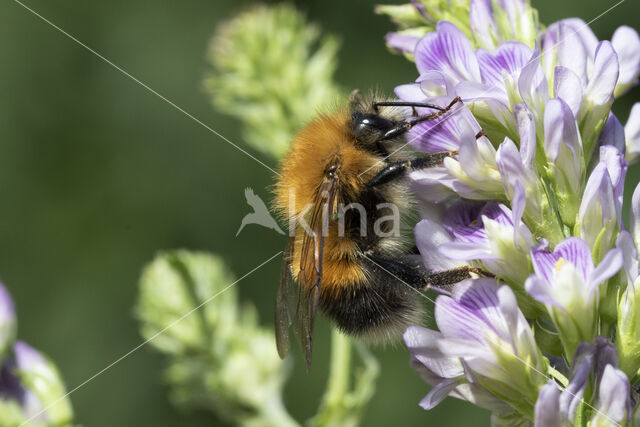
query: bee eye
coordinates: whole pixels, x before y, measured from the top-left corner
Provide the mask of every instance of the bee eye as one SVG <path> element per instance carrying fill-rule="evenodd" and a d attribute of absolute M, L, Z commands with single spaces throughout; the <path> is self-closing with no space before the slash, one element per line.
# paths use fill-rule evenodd
<path fill-rule="evenodd" d="M 354 137 L 359 140 L 364 141 L 374 139 L 388 130 L 393 127 L 393 122 L 375 114 L 354 113 L 352 116 L 352 125 Z"/>

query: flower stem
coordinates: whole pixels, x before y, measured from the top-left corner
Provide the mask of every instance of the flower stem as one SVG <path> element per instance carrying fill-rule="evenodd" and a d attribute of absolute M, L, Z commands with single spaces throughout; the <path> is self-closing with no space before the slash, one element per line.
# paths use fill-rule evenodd
<path fill-rule="evenodd" d="M 337 425 L 346 426 L 357 426 L 358 422 L 357 414 L 354 414 L 350 404 L 353 399 L 350 398 L 351 360 L 351 343 L 349 338 L 334 329 L 332 332 L 332 338 L 329 377 L 326 390 L 318 413 L 310 420 L 309 425 L 315 427 L 325 427 Z"/>
<path fill-rule="evenodd" d="M 284 406 L 281 397 L 278 393 L 270 402 L 266 404 L 261 418 L 265 425 L 276 427 L 300 427 L 300 423 L 293 419 Z"/>
<path fill-rule="evenodd" d="M 568 386 L 569 382 L 567 378 L 561 373 L 553 367 L 549 366 L 548 371 L 551 377 L 555 379 L 556 381 L 560 382 L 562 386 L 566 388 Z"/>
<path fill-rule="evenodd" d="M 340 402 L 349 390 L 349 385 L 351 365 L 351 342 L 346 336 L 333 328 L 332 335 L 331 358 L 329 379 L 325 398 L 325 402 L 328 407 Z"/>

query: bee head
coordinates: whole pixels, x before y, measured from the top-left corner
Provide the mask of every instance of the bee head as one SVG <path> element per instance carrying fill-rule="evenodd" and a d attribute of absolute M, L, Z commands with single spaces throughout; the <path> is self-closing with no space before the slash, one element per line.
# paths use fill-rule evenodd
<path fill-rule="evenodd" d="M 380 149 L 379 148 L 377 143 L 383 135 L 395 125 L 393 121 L 387 119 L 376 113 L 372 113 L 354 112 L 351 117 L 352 134 L 356 141 L 366 149 L 376 152 Z"/>

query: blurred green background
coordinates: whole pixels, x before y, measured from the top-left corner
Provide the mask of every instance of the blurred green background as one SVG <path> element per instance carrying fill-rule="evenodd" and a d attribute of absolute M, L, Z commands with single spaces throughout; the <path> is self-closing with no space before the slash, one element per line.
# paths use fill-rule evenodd
<path fill-rule="evenodd" d="M 238 277 L 284 248 L 284 237 L 252 225 L 234 238 L 242 217 L 251 210 L 245 203 L 244 188 L 249 186 L 266 198 L 274 178 L 269 171 L 132 81 L 14 2 L 6 0 L 0 4 L 0 273 L 17 302 L 20 337 L 55 359 L 70 390 L 142 342 L 132 312 L 141 268 L 159 249 L 180 248 L 211 251 L 222 254 Z M 63 0 L 30 0 L 26 4 L 230 139 L 242 145 L 238 123 L 214 113 L 202 88 L 205 49 L 216 25 L 252 2 L 234 0 L 134 1 L 87 2 Z M 206 412 L 178 413 L 169 403 L 161 376 L 163 358 L 146 346 L 72 394 L 77 423 L 89 426 L 135 426 L 216 425 L 220 422 Z M 382 36 L 393 27 L 386 18 L 373 15 L 373 1 L 328 0 L 296 3 L 312 20 L 343 39 L 337 81 L 346 88 L 379 87 L 386 91 L 417 77 L 412 63 L 386 52 Z M 408 366 L 408 352 L 402 346 L 376 350 L 382 366 L 377 392 L 365 415 L 364 426 L 488 424 L 488 413 L 451 399 L 427 413 L 416 405 L 429 389 Z M 326 381 L 329 343 L 328 326 L 323 320 L 317 328 L 313 370 L 308 376 L 298 362 L 286 392 L 287 407 L 300 420 L 314 414 Z M 242 298 L 257 303 L 263 323 L 272 323 L 273 300 L 281 266 L 274 261 L 238 284 Z M 534 1 L 542 22 L 548 24 L 563 17 L 578 16 L 589 22 L 616 2 L 599 0 Z M 591 25 L 600 39 L 609 38 L 617 25 L 638 23 L 640 4 L 627 0 Z M 640 92 L 637 88 L 615 105 L 622 122 Z M 635 168 L 627 179 L 628 196 L 639 179 Z"/>

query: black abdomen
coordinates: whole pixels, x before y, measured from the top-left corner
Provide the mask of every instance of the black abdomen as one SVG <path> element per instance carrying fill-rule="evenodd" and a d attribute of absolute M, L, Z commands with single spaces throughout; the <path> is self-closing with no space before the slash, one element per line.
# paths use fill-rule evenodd
<path fill-rule="evenodd" d="M 372 255 L 362 260 L 367 279 L 363 281 L 341 286 L 332 296 L 321 294 L 320 305 L 325 315 L 332 319 L 343 332 L 370 340 L 387 342 L 399 340 L 407 326 L 411 324 L 420 324 L 422 319 L 422 308 L 418 291 L 424 284 L 424 276 L 419 272 L 395 261 L 386 260 Z"/>

